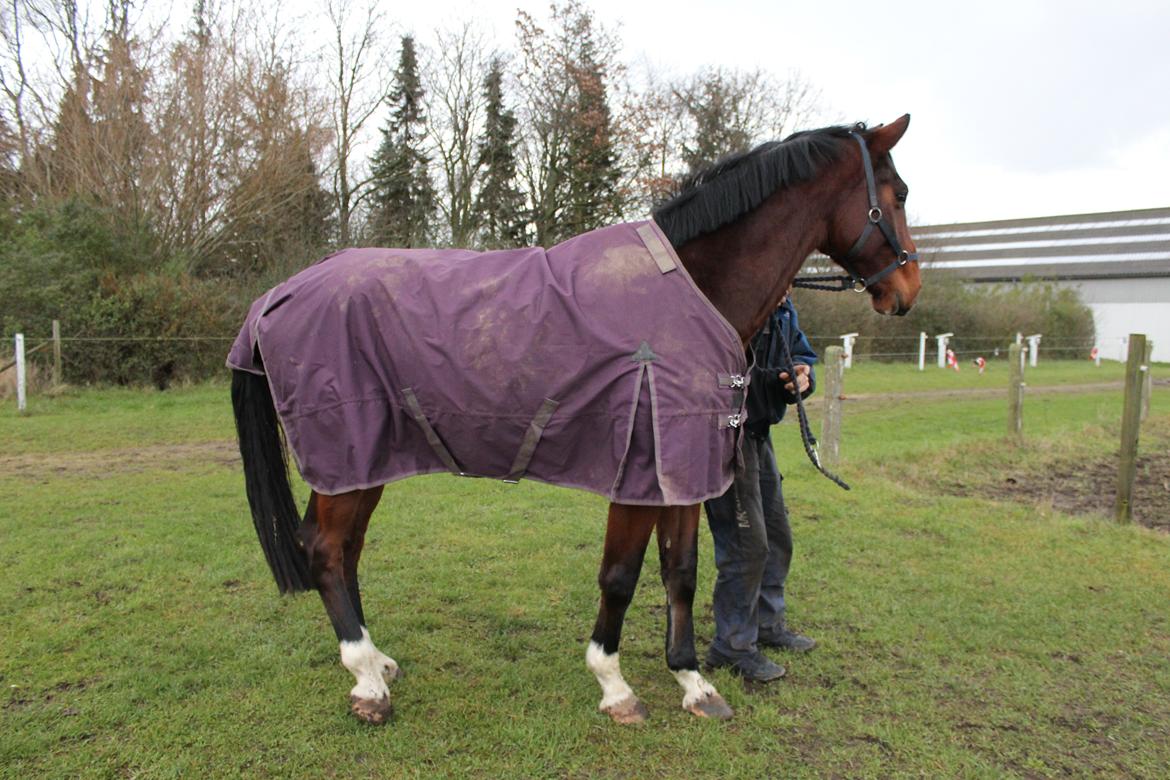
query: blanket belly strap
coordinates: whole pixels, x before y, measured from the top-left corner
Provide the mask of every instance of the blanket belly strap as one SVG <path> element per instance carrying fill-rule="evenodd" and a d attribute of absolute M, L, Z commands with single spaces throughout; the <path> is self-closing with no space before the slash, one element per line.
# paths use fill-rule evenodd
<path fill-rule="evenodd" d="M 505 482 L 516 483 L 525 474 L 537 446 L 550 419 L 560 403 L 546 397 L 527 429 L 519 450 L 508 474 L 503 478 Z"/>
<path fill-rule="evenodd" d="M 537 447 L 549 422 L 559 405 L 558 401 L 546 397 L 527 427 L 518 451 L 507 474 L 499 478 L 506 482 L 515 484 L 525 475 Z M 406 403 L 409 413 L 423 431 L 427 442 L 435 454 L 449 471 L 456 476 L 472 477 L 485 475 L 467 473 L 462 469 L 426 417 L 412 388 L 403 388 L 402 394 Z"/>
<path fill-rule="evenodd" d="M 468 476 L 458 465 L 452 455 L 428 421 L 412 389 L 408 387 L 402 389 L 402 394 L 406 402 L 410 414 L 423 431 L 428 444 L 443 463 L 452 473 L 458 476 Z"/>

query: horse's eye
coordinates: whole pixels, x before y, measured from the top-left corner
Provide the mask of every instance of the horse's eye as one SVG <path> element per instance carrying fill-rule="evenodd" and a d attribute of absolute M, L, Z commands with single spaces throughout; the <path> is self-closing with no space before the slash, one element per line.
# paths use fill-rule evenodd
<path fill-rule="evenodd" d="M 908 191 L 906 192 L 901 192 L 897 193 L 895 197 L 896 201 L 900 204 L 904 204 L 906 202 L 908 195 Z"/>

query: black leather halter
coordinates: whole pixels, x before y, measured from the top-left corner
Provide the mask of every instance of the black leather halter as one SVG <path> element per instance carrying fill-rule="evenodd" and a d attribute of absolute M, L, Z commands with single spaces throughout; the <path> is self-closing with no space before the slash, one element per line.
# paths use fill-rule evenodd
<path fill-rule="evenodd" d="M 847 271 L 848 276 L 807 276 L 794 280 L 793 285 L 798 287 L 836 291 L 852 290 L 856 292 L 863 292 L 899 267 L 918 260 L 918 254 L 904 250 L 897 238 L 894 228 L 884 216 L 877 199 L 875 180 L 871 158 L 865 140 L 860 133 L 854 131 L 849 133 L 860 146 L 869 199 L 868 221 L 850 250 L 843 256 L 830 256 Z M 895 260 L 870 278 L 861 277 L 852 267 L 852 262 L 863 249 L 870 237 L 876 225 L 895 252 Z M 800 395 L 797 394 L 797 407 L 801 435 L 806 453 L 813 464 L 823 475 L 845 490 L 851 489 L 840 477 L 826 469 L 820 461 L 816 440 L 811 431 Z M 782 340 L 784 370 L 792 377 L 796 376 L 795 366 L 786 341 Z M 824 284 L 836 281 L 837 285 Z"/>
<path fill-rule="evenodd" d="M 869 201 L 869 209 L 867 222 L 860 235 L 851 248 L 844 256 L 834 255 L 829 256 L 845 269 L 849 276 L 810 276 L 797 278 L 793 283 L 795 287 L 839 291 L 851 289 L 855 292 L 863 292 L 898 268 L 919 259 L 918 253 L 911 253 L 902 248 L 893 226 L 883 213 L 878 202 L 875 179 L 871 157 L 865 139 L 859 132 L 851 131 L 850 136 L 859 144 L 865 175 Z M 868 278 L 860 276 L 851 265 L 867 243 L 875 226 L 880 230 L 895 254 L 895 260 L 880 271 Z M 837 282 L 832 287 L 823 282 Z"/>

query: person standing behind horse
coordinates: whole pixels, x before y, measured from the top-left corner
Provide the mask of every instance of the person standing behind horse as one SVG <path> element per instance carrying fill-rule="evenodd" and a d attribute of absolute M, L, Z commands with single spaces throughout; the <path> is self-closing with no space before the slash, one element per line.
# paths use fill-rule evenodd
<path fill-rule="evenodd" d="M 704 502 L 713 539 L 717 574 L 713 597 L 716 632 L 706 659 L 709 668 L 727 667 L 750 681 L 769 682 L 784 676 L 785 669 L 762 654 L 760 645 L 805 652 L 815 647 L 815 641 L 788 630 L 786 623 L 785 584 L 793 553 L 792 533 L 782 494 L 782 482 L 770 438 L 770 426 L 783 419 L 787 406 L 811 395 L 815 388 L 814 364 L 817 357 L 799 326 L 797 314 L 787 294 L 751 343 L 756 358 L 747 398 L 747 419 L 743 447 L 744 467 L 724 496 Z M 787 342 L 797 376 L 793 379 L 784 369 L 782 339 Z"/>

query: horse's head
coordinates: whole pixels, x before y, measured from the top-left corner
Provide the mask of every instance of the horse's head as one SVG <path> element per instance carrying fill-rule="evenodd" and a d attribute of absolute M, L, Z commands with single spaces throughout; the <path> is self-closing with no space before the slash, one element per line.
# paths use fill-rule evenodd
<path fill-rule="evenodd" d="M 869 291 L 873 307 L 878 313 L 902 315 L 909 311 L 921 287 L 916 248 L 907 226 L 904 205 L 909 190 L 894 168 L 890 151 L 906 131 L 910 118 L 908 114 L 890 124 L 870 129 L 858 129 L 852 133 L 851 152 L 842 162 L 847 189 L 830 218 L 826 240 L 818 249 L 843 267 L 853 278 L 856 292 Z"/>

